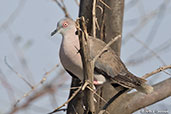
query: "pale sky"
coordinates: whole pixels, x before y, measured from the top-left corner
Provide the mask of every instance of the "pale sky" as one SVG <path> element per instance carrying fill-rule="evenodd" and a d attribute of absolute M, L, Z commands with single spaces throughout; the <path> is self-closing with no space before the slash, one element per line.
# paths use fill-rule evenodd
<path fill-rule="evenodd" d="M 51 0 L 0 0 L 0 67 L 0 71 L 5 75 L 4 79 L 8 80 L 8 81 L 12 86 L 14 91 L 14 95 L 17 99 L 21 98 L 24 94 L 30 90 L 27 84 L 17 77 L 15 73 L 10 70 L 7 66 L 4 61 L 4 57 L 7 57 L 7 62 L 19 73 L 33 84 L 38 83 L 42 78 L 45 72 L 49 71 L 53 67 L 57 64 L 61 65 L 50 75 L 45 83 L 46 84 L 55 77 L 58 72 L 62 67 L 59 60 L 58 51 L 60 47 L 61 35 L 55 35 L 52 39 L 50 34 L 55 28 L 57 23 L 60 19 L 64 18 L 64 15 L 60 8 Z M 159 15 L 150 17 L 152 15 L 146 16 L 150 19 L 145 23 L 141 23 L 141 19 L 145 17 L 143 16 L 148 14 L 157 8 L 161 5 L 163 1 L 150 0 L 142 0 L 138 2 L 135 2 L 135 6 L 129 5 L 128 2 L 132 0 L 128 0 L 126 3 L 127 5 L 125 9 L 124 19 L 123 34 L 123 41 L 131 31 L 139 40 L 144 42 L 148 37 L 149 43 L 148 47 L 155 52 L 157 52 L 156 48 L 163 43 L 166 42 L 162 47 L 166 46 L 168 48 L 157 53 L 160 57 L 167 65 L 171 64 L 171 48 L 166 45 L 171 45 L 171 12 L 171 7 L 170 3 L 167 3 L 167 7 L 163 15 Z M 70 76 L 66 75 L 66 81 L 63 87 L 59 89 L 56 95 L 57 102 L 57 106 L 52 105 L 49 96 L 47 96 L 40 98 L 31 106 L 27 109 L 23 111 L 17 112 L 17 114 L 21 114 L 25 113 L 32 114 L 41 114 L 42 112 L 36 110 L 36 106 L 43 107 L 45 111 L 43 112 L 47 113 L 66 101 L 68 97 L 69 88 L 70 84 Z M 152 57 L 152 58 L 141 64 L 136 65 L 131 65 L 127 64 L 128 69 L 137 76 L 141 76 L 158 68 L 163 65 L 156 57 Z M 130 56 L 142 47 L 142 44 L 138 43 L 132 37 L 128 42 L 123 44 L 121 54 L 121 59 L 126 63 L 131 59 L 135 57 L 144 56 L 144 50 L 133 56 Z M 11 108 L 13 102 L 9 98 L 7 92 L 0 81 L 0 113 L 8 112 Z M 74 0 L 65 0 L 66 6 L 70 15 L 74 19 L 76 19 L 78 15 L 78 7 Z M 158 110 L 163 110 L 166 108 L 171 107 L 171 99 L 170 98 L 158 103 L 148 108 L 149 109 Z M 168 78 L 169 76 L 163 73 L 158 74 L 148 79 L 149 84 L 154 84 Z M 26 76 L 28 71 L 25 71 L 18 58 L 24 57 L 32 74 L 32 80 Z M 148 36 L 153 26 L 158 31 L 154 31 L 149 39 Z M 155 36 L 151 44 L 150 41 L 152 40 L 153 35 Z M 145 54 L 152 53 L 147 50 Z M 24 103 L 25 100 L 21 100 L 21 104 Z M 17 10 L 16 14 L 12 13 Z M 140 26 L 141 30 L 136 26 Z M 138 114 L 141 112 L 136 112 Z M 41 88 L 42 84 L 39 88 Z"/>

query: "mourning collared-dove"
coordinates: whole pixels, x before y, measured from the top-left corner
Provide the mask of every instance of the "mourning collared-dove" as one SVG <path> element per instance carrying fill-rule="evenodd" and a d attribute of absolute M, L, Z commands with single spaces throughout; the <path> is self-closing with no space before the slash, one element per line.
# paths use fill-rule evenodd
<path fill-rule="evenodd" d="M 108 82 L 112 84 L 118 84 L 123 87 L 125 88 L 132 89 L 134 88 L 141 92 L 146 93 L 150 93 L 153 91 L 153 87 L 145 83 L 146 81 L 147 80 L 137 77 L 129 72 L 121 60 L 119 56 L 117 56 L 115 52 L 109 47 L 106 52 L 105 52 L 99 57 L 98 58 L 95 63 L 94 74 L 94 84 L 103 84 L 104 82 Z M 60 60 L 65 70 L 71 75 L 78 78 L 82 81 L 83 79 L 83 70 L 81 56 L 79 52 L 77 51 L 80 49 L 79 38 L 77 34 L 76 33 L 77 29 L 76 31 L 75 21 L 69 18 L 65 18 L 65 19 L 60 20 L 57 25 L 57 29 L 51 33 L 52 37 L 55 33 L 59 33 L 62 34 L 62 42 L 61 44 L 59 56 L 60 56 Z M 89 36 L 90 50 L 90 57 L 93 58 L 98 54 L 98 52 L 102 50 L 106 44 L 106 43 L 99 39 Z"/>

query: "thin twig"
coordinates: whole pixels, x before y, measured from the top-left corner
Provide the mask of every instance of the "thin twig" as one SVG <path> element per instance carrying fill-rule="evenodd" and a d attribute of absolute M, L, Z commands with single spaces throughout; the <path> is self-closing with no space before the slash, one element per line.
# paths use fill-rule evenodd
<path fill-rule="evenodd" d="M 164 18 L 166 10 L 170 1 L 171 0 L 167 0 L 163 1 L 163 2 L 160 6 L 160 8 L 158 14 L 154 23 L 152 26 L 152 27 L 145 41 L 146 46 L 147 45 L 150 45 L 155 37 L 155 36 L 157 33 L 159 29 L 161 23 Z M 143 45 L 142 46 L 142 47 L 136 51 L 133 55 L 133 56 L 140 53 L 141 52 L 142 53 L 143 52 L 144 53 L 146 51 Z"/>
<path fill-rule="evenodd" d="M 19 18 L 19 14 L 23 11 L 24 6 L 25 8 L 26 0 L 20 0 L 18 5 L 15 10 L 14 8 L 13 11 L 10 16 L 9 15 L 5 22 L 1 25 L 0 26 L 0 33 L 2 29 L 6 29 L 7 28 L 11 25 L 12 25 L 14 21 L 15 21 L 18 16 Z"/>
<path fill-rule="evenodd" d="M 93 0 L 92 14 L 92 22 L 93 24 L 92 29 L 93 27 L 92 31 L 93 29 L 93 37 L 96 38 L 96 0 Z"/>
<path fill-rule="evenodd" d="M 110 6 L 109 6 L 102 0 L 99 1 L 105 6 L 111 10 Z"/>
<path fill-rule="evenodd" d="M 4 61 L 8 68 L 12 71 L 21 79 L 32 89 L 33 89 L 33 86 L 20 74 L 10 65 L 9 64 L 7 60 L 7 57 L 5 55 L 4 60 Z"/>
<path fill-rule="evenodd" d="M 59 0 L 61 1 L 61 3 L 57 0 L 53 0 L 61 9 L 64 13 L 65 15 L 65 17 L 70 17 L 64 2 L 63 0 Z"/>
<path fill-rule="evenodd" d="M 52 114 L 58 111 L 59 110 L 61 110 L 59 109 L 63 107 L 70 102 L 81 90 L 83 88 L 80 86 L 72 95 L 67 101 L 60 106 L 56 108 L 53 112 L 48 113 L 48 114 Z"/>
<path fill-rule="evenodd" d="M 112 39 L 111 40 L 111 41 L 107 43 L 105 47 L 94 57 L 92 61 L 95 63 L 95 62 L 100 55 L 106 50 L 107 50 L 107 48 L 111 45 L 117 40 L 119 39 L 117 38 L 121 38 L 121 35 L 119 35 L 117 36 Z"/>
<path fill-rule="evenodd" d="M 1 68 L 0 71 L 0 78 L 1 88 L 2 86 L 6 89 L 3 90 L 6 90 L 9 98 L 9 102 L 10 100 L 12 104 L 14 102 L 16 101 L 15 94 L 13 94 L 17 91 L 14 91 L 13 86 L 12 87 L 11 83 L 9 83 L 7 79 L 5 74 L 1 71 Z"/>
<path fill-rule="evenodd" d="M 161 65 L 166 65 L 166 64 L 162 59 L 156 52 L 151 49 L 150 49 L 148 45 L 142 42 L 142 41 L 135 37 L 135 36 L 134 34 L 134 39 L 139 43 L 145 48 L 151 52 L 149 53 L 151 53 L 163 64 Z"/>
<path fill-rule="evenodd" d="M 97 30 L 100 30 L 100 27 L 98 23 L 97 18 L 95 18 L 95 23 L 97 27 Z"/>
<path fill-rule="evenodd" d="M 101 13 L 100 14 L 102 15 L 104 10 L 103 9 L 100 5 L 95 6 L 100 9 Z"/>
<path fill-rule="evenodd" d="M 78 0 L 75 0 L 75 2 L 79 7 L 80 5 L 80 4 Z"/>
<path fill-rule="evenodd" d="M 108 102 L 98 94 L 97 94 L 95 90 L 94 90 L 88 86 L 86 87 L 89 89 L 98 97 L 103 101 L 106 103 Z"/>
<path fill-rule="evenodd" d="M 75 114 L 78 114 L 76 111 L 75 107 L 73 106 L 75 105 L 72 105 L 73 111 L 74 109 Z"/>
<path fill-rule="evenodd" d="M 39 85 L 43 84 L 46 80 L 48 75 L 56 69 L 59 65 L 55 65 L 55 67 L 53 67 L 50 71 L 45 73 L 43 77 L 40 81 L 40 82 L 33 86 L 31 90 L 25 93 L 21 98 L 17 100 L 14 106 L 14 107 L 24 98 L 30 95 Z"/>
<path fill-rule="evenodd" d="M 82 87 L 82 91 L 86 90 L 84 89 L 91 83 L 89 81 L 85 81 L 84 85 Z"/>
<path fill-rule="evenodd" d="M 124 44 L 125 44 L 132 38 L 132 34 L 135 34 L 136 32 L 136 34 L 141 31 L 144 26 L 145 26 L 149 23 L 151 18 L 152 18 L 160 13 L 160 10 L 162 10 L 163 5 L 160 5 L 159 7 L 149 13 L 143 17 L 141 19 L 139 23 L 132 31 L 127 34 L 122 42 Z"/>
<path fill-rule="evenodd" d="M 130 66 L 130 65 L 134 66 L 144 62 L 146 62 L 153 57 L 154 57 L 154 55 L 151 51 L 149 52 L 145 55 L 146 54 L 140 55 L 138 56 L 140 57 L 135 57 L 137 58 L 133 57 L 135 58 L 131 57 L 133 59 L 130 59 L 125 63 Z M 170 48 L 171 44 L 171 40 L 170 39 L 166 41 L 156 47 L 157 48 L 152 49 L 152 51 L 153 51 L 158 55 L 160 55 L 158 54 L 162 52 L 163 54 L 164 50 L 168 50 Z M 144 45 L 144 42 L 143 43 Z"/>
<path fill-rule="evenodd" d="M 151 72 L 146 74 L 143 76 L 141 77 L 145 79 L 155 74 L 167 69 L 171 69 L 171 65 L 167 65 L 169 66 L 164 66 L 157 69 Z"/>
<path fill-rule="evenodd" d="M 48 85 L 46 86 L 39 91 L 34 93 L 30 98 L 29 97 L 27 101 L 26 99 L 26 102 L 21 105 L 13 107 L 12 106 L 12 110 L 10 110 L 10 112 L 6 114 L 14 114 L 18 111 L 24 109 L 30 105 L 32 101 L 33 102 L 35 100 L 48 93 L 52 93 L 54 91 L 54 87 L 50 86 L 52 85 Z"/>

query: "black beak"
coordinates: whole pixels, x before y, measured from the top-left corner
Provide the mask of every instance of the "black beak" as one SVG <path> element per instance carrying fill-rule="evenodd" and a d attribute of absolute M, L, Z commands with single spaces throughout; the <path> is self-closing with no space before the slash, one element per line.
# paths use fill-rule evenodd
<path fill-rule="evenodd" d="M 51 36 L 52 36 L 58 32 L 58 29 L 55 29 L 52 33 L 51 31 Z"/>

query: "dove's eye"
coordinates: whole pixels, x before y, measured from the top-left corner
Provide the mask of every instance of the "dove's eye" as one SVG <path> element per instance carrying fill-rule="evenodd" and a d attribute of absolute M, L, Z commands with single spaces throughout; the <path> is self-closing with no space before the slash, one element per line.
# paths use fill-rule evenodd
<path fill-rule="evenodd" d="M 68 25 L 68 23 L 66 22 L 63 23 L 63 28 L 66 28 Z"/>

